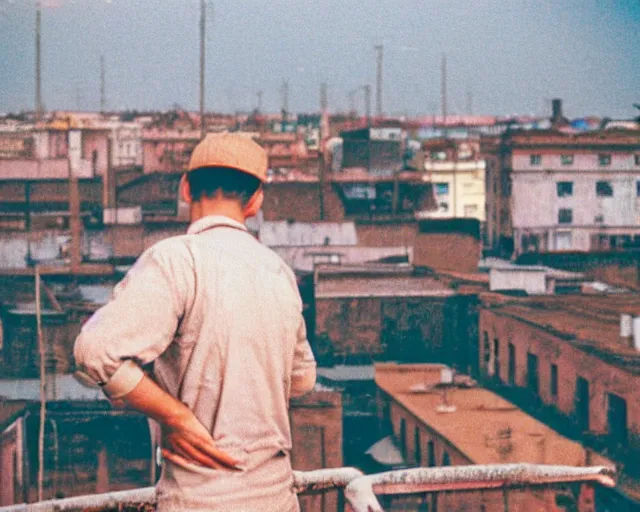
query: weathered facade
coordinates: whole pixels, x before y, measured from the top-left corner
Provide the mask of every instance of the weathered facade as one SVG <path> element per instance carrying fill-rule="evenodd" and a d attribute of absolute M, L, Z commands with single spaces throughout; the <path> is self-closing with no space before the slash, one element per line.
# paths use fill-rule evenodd
<path fill-rule="evenodd" d="M 483 146 L 487 156 L 487 215 L 489 244 L 493 249 L 513 250 L 517 254 L 529 252 L 580 251 L 617 249 L 640 241 L 640 131 L 611 129 L 579 134 L 565 133 L 559 130 L 506 132 L 497 143 L 489 141 Z"/>

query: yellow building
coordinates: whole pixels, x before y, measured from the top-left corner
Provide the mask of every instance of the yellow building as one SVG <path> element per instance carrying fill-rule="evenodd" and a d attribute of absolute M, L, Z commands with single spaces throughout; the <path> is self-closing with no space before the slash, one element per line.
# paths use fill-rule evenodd
<path fill-rule="evenodd" d="M 422 157 L 419 165 L 424 171 L 423 179 L 428 182 L 433 183 L 435 197 L 438 208 L 434 211 L 425 214 L 425 218 L 441 218 L 460 217 L 475 218 L 482 222 L 485 222 L 485 161 L 479 158 L 479 147 L 474 141 L 433 140 L 425 143 Z"/>

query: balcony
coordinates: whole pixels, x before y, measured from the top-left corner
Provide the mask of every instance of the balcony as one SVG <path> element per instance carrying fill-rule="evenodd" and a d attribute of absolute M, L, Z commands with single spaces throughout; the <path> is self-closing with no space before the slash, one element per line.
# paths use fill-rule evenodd
<path fill-rule="evenodd" d="M 439 502 L 442 510 L 457 510 L 463 500 L 474 505 L 464 510 L 532 510 L 525 504 L 537 499 L 536 510 L 572 510 L 584 512 L 596 510 L 596 494 L 599 490 L 615 487 L 615 471 L 604 466 L 581 467 L 523 464 L 498 464 L 397 470 L 365 476 L 355 468 L 324 469 L 305 472 L 294 472 L 296 492 L 302 497 L 339 489 L 346 509 L 355 512 L 381 512 L 385 510 L 437 510 Z M 23 504 L 0 508 L 0 512 L 21 512 L 86 511 L 101 512 L 154 511 L 155 488 L 149 488 L 49 501 L 33 504 Z M 303 502 L 303 510 L 316 510 L 305 507 Z"/>

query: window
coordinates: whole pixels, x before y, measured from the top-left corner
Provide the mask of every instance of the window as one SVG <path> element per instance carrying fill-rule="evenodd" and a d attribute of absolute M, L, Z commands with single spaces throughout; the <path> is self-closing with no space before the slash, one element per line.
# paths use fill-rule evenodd
<path fill-rule="evenodd" d="M 516 352 L 515 347 L 513 343 L 508 343 L 508 381 L 509 385 L 514 386 L 516 382 Z"/>
<path fill-rule="evenodd" d="M 542 159 L 541 155 L 537 154 L 534 154 L 530 155 L 530 165 L 534 166 L 541 165 Z"/>
<path fill-rule="evenodd" d="M 559 212 L 558 216 L 558 220 L 559 224 L 568 224 L 572 223 L 573 219 L 572 218 L 572 209 L 560 209 Z"/>
<path fill-rule="evenodd" d="M 403 456 L 406 456 L 406 423 L 404 418 L 400 418 L 400 431 L 399 435 L 400 439 L 400 444 L 401 452 Z"/>
<path fill-rule="evenodd" d="M 589 429 L 590 406 L 589 399 L 589 382 L 582 377 L 578 376 L 576 381 L 575 404 L 575 418 L 579 427 L 583 431 L 588 431 Z"/>
<path fill-rule="evenodd" d="M 550 372 L 550 392 L 553 399 L 557 399 L 558 395 L 558 368 L 556 364 L 551 364 Z"/>
<path fill-rule="evenodd" d="M 598 157 L 598 162 L 600 166 L 607 166 L 611 164 L 611 155 L 609 154 L 599 154 Z"/>
<path fill-rule="evenodd" d="M 440 196 L 449 194 L 449 184 L 447 183 L 436 183 L 435 186 L 436 195 Z"/>
<path fill-rule="evenodd" d="M 560 197 L 568 197 L 573 195 L 573 182 L 558 182 L 557 185 L 557 196 Z"/>
<path fill-rule="evenodd" d="M 565 155 L 561 155 L 561 164 L 564 165 L 572 165 L 574 161 L 574 155 L 570 154 L 563 154 Z"/>
<path fill-rule="evenodd" d="M 435 447 L 434 442 L 430 440 L 427 445 L 428 465 L 428 467 L 434 467 L 436 466 L 435 453 Z"/>
<path fill-rule="evenodd" d="M 634 154 L 634 162 L 636 166 L 640 166 L 640 154 L 636 154 L 635 156 Z"/>
<path fill-rule="evenodd" d="M 499 339 L 495 338 L 494 341 L 493 348 L 494 370 L 494 375 L 496 379 L 500 380 L 500 346 Z"/>
<path fill-rule="evenodd" d="M 420 434 L 419 428 L 415 426 L 414 433 L 414 453 L 415 465 L 419 467 L 422 465 L 422 458 Z"/>
<path fill-rule="evenodd" d="M 599 197 L 613 197 L 613 188 L 610 182 L 606 181 L 596 181 L 596 195 Z"/>
<path fill-rule="evenodd" d="M 483 334 L 483 345 L 482 349 L 483 359 L 483 365 L 486 370 L 490 369 L 489 368 L 491 357 L 491 350 L 488 333 L 485 331 Z"/>
<path fill-rule="evenodd" d="M 612 442 L 617 445 L 626 446 L 628 441 L 627 416 L 627 405 L 625 399 L 612 393 L 607 393 L 608 403 L 608 430 L 609 436 Z"/>
<path fill-rule="evenodd" d="M 594 217 L 594 222 L 598 224 L 600 224 L 604 223 L 604 215 L 600 214 Z"/>
<path fill-rule="evenodd" d="M 636 196 L 639 197 L 640 197 L 640 181 L 637 181 L 636 184 Z"/>
<path fill-rule="evenodd" d="M 443 453 L 442 462 L 442 466 L 450 466 L 451 464 L 450 456 L 449 455 L 447 451 L 444 451 Z"/>
<path fill-rule="evenodd" d="M 527 353 L 527 388 L 536 396 L 538 396 L 539 390 L 538 358 L 536 354 Z"/>

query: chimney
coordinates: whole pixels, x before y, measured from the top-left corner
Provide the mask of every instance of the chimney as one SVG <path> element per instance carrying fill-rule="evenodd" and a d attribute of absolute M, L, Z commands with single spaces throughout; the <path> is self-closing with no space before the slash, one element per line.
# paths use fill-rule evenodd
<path fill-rule="evenodd" d="M 552 100 L 552 116 L 551 120 L 554 125 L 562 122 L 564 118 L 563 119 L 562 104 L 562 100 L 557 98 Z"/>
<path fill-rule="evenodd" d="M 620 341 L 622 345 L 632 347 L 633 343 L 634 332 L 633 327 L 634 323 L 632 315 L 626 314 L 621 314 L 620 319 Z"/>
<path fill-rule="evenodd" d="M 640 352 L 640 317 L 634 317 L 633 320 L 633 334 L 631 340 L 630 346 L 636 349 L 636 351 Z"/>

